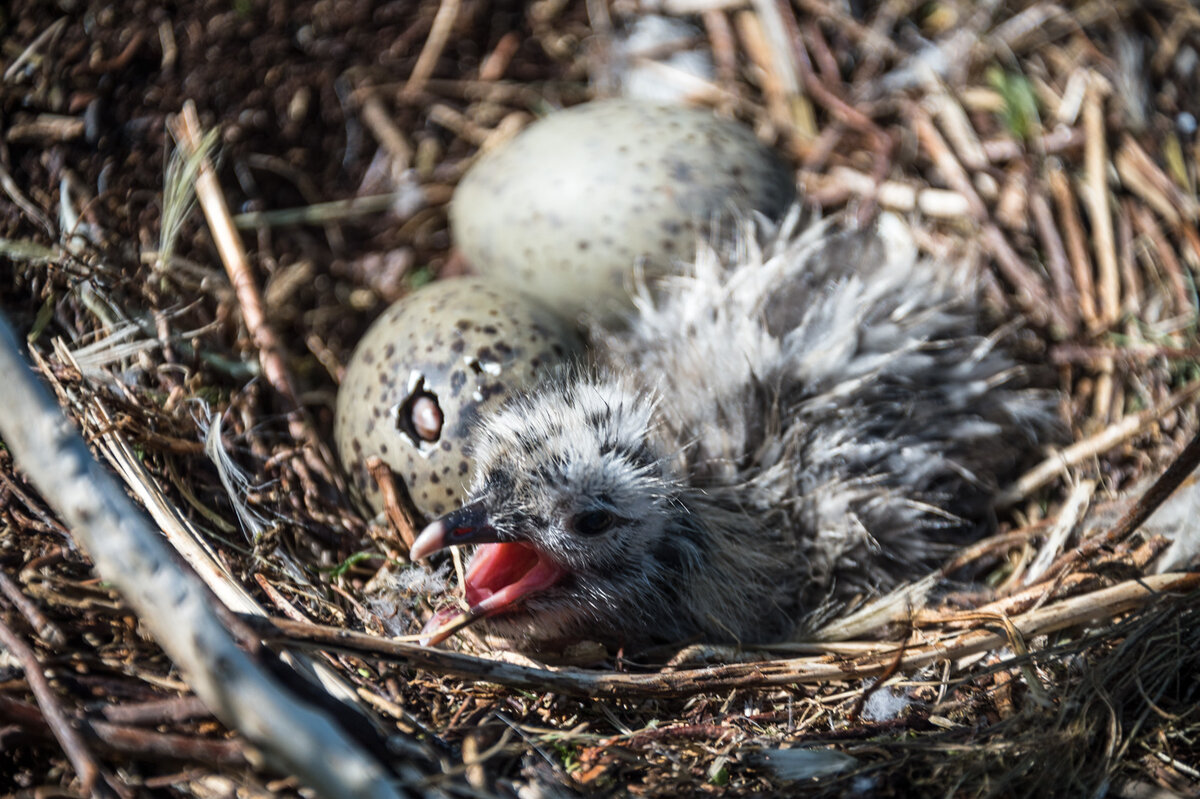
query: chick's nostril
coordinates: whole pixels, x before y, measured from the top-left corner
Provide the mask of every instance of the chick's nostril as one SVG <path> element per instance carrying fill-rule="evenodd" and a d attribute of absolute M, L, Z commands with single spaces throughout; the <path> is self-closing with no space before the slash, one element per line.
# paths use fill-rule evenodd
<path fill-rule="evenodd" d="M 429 442 L 435 442 L 440 438 L 443 422 L 443 415 L 435 396 L 425 393 L 415 397 L 410 407 L 410 419 L 413 430 L 420 439 Z"/>

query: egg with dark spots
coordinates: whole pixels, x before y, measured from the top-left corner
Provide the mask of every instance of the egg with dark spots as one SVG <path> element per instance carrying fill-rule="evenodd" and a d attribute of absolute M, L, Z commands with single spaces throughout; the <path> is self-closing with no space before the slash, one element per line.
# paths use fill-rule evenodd
<path fill-rule="evenodd" d="M 794 173 L 746 127 L 703 110 L 617 99 L 592 102 L 551 114 L 478 160 L 457 186 L 449 211 L 453 240 L 477 272 L 535 295 L 565 314 L 604 316 L 628 306 L 631 277 L 640 265 L 650 277 L 670 271 L 677 260 L 693 258 L 697 242 L 708 238 L 714 221 L 728 229 L 731 218 L 756 212 L 777 220 L 796 198 Z"/>
<path fill-rule="evenodd" d="M 516 395 L 532 388 L 547 372 L 580 355 L 583 347 L 572 325 L 530 296 L 482 277 L 466 277 L 433 282 L 396 302 L 373 323 L 353 353 L 339 390 L 334 431 L 339 454 L 355 489 L 375 511 L 382 510 L 382 499 L 365 465 L 371 456 L 379 456 L 405 485 L 417 509 L 427 516 L 437 516 L 460 505 L 473 472 L 471 444 L 474 423 Z"/>

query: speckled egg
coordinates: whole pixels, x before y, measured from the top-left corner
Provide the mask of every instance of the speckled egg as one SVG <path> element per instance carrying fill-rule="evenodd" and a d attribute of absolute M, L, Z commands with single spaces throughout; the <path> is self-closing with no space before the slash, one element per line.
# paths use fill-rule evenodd
<path fill-rule="evenodd" d="M 602 315 L 628 304 L 627 287 L 636 264 L 643 260 L 649 276 L 669 270 L 674 262 L 693 257 L 697 240 L 707 235 L 711 220 L 728 220 L 731 212 L 757 211 L 777 219 L 795 198 L 795 177 L 782 161 L 744 126 L 715 117 L 710 111 L 619 99 L 586 103 L 538 120 L 510 142 L 481 157 L 462 179 L 451 202 L 450 219 L 454 242 L 478 272 L 536 295 L 563 313 Z"/>
<path fill-rule="evenodd" d="M 434 282 L 397 301 L 373 323 L 353 353 L 338 394 L 334 433 L 340 456 L 356 488 L 376 511 L 383 506 L 377 487 L 365 468 L 367 459 L 377 454 L 404 483 L 417 508 L 428 517 L 442 514 L 460 505 L 472 475 L 472 428 L 475 421 L 536 382 L 546 371 L 578 355 L 582 347 L 575 330 L 539 302 L 512 289 L 476 276 Z"/>

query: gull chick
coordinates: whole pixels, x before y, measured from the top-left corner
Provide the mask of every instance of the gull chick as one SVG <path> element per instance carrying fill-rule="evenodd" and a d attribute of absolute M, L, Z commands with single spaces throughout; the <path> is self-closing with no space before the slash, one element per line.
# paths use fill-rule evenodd
<path fill-rule="evenodd" d="M 885 590 L 936 565 L 952 543 L 986 531 L 996 487 L 1056 428 L 1054 395 L 1027 387 L 1024 374 L 995 338 L 981 335 L 977 294 L 962 270 L 920 258 L 904 223 L 886 214 L 870 228 L 835 231 L 830 221 L 778 236 L 764 252 L 750 241 L 730 258 L 703 251 L 686 273 L 638 295 L 636 308 L 621 329 L 595 332 L 593 363 L 551 381 L 482 422 L 475 439 L 476 474 L 467 504 L 427 526 L 411 549 L 414 560 L 453 545 L 478 545 L 464 579 L 470 619 L 482 618 L 489 632 L 520 648 L 546 648 L 585 639 L 634 648 L 666 642 L 765 643 L 793 637 L 813 610 Z"/>

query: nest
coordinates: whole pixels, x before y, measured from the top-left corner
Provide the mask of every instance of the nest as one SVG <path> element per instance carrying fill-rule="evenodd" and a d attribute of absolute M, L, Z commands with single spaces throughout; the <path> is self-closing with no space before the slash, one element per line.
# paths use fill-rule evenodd
<path fill-rule="evenodd" d="M 895 2 L 868 9 L 824 0 L 767 3 L 540 0 L 528 6 L 433 0 L 430 3 L 202 3 L 174 14 L 139 3 L 15 3 L 4 25 L 4 138 L 0 147 L 0 250 L 12 276 L 0 286 L 0 306 L 28 343 L 28 354 L 94 452 L 117 476 L 212 594 L 250 664 L 283 688 L 282 699 L 312 707 L 349 751 L 387 770 L 391 794 L 1191 795 L 1200 789 L 1200 594 L 1197 574 L 1150 574 L 1164 543 L 1137 525 L 1194 466 L 1200 13 L 1188 3 Z M 399 568 L 403 547 L 389 521 L 364 517 L 345 501 L 345 483 L 328 451 L 334 395 L 343 364 L 366 325 L 393 299 L 465 265 L 450 251 L 445 209 L 455 183 L 479 152 L 507 139 L 543 111 L 613 91 L 636 69 L 648 71 L 679 95 L 747 122 L 796 167 L 807 205 L 868 216 L 881 207 L 906 214 L 927 254 L 971 253 L 980 263 L 996 324 L 1012 324 L 1026 358 L 1053 365 L 1076 441 L 1018 479 L 1005 493 L 997 535 L 964 548 L 934 579 L 969 576 L 960 591 L 919 582 L 826 629 L 823 641 L 735 656 L 695 649 L 635 660 L 596 653 L 586 666 L 548 665 L 458 642 L 459 651 L 426 649 L 390 635 L 421 613 L 419 589 L 398 620 L 382 618 L 365 599 L 365 585 L 384 567 Z M 298 776 L 280 776 L 294 757 L 276 749 L 241 710 L 202 702 L 163 650 L 176 639 L 135 616 L 100 539 L 80 546 L 52 491 L 38 492 L 0 447 L 0 781 L 23 795 L 295 795 L 305 790 Z M 653 8 L 694 25 L 694 35 L 668 47 L 711 52 L 711 78 L 679 70 L 669 52 L 636 50 L 625 32 Z M 328 794 L 339 792 L 304 768 L 291 770 Z"/>

